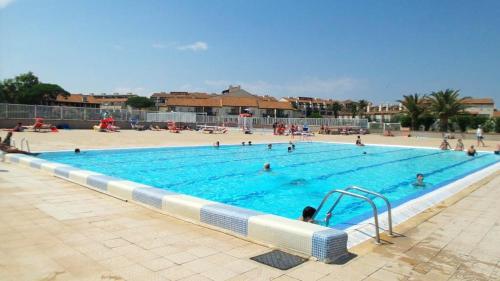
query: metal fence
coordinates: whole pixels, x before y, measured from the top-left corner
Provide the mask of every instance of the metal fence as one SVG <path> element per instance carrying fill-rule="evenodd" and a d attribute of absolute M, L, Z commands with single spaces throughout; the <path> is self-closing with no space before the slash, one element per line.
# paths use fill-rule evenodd
<path fill-rule="evenodd" d="M 216 116 L 198 115 L 192 112 L 157 112 L 140 110 L 93 108 L 54 106 L 11 104 L 0 103 L 0 119 L 32 119 L 39 117 L 50 120 L 78 120 L 97 121 L 106 116 L 111 116 L 117 121 L 125 121 L 136 120 L 140 122 L 162 122 L 171 121 L 187 123 L 222 125 L 233 127 L 237 127 L 241 117 L 237 116 Z M 276 122 L 288 125 L 294 124 L 300 125 L 338 127 L 349 126 L 367 128 L 368 124 L 367 119 L 318 118 L 283 118 L 261 117 L 246 117 L 254 127 L 262 127 L 271 126 Z"/>

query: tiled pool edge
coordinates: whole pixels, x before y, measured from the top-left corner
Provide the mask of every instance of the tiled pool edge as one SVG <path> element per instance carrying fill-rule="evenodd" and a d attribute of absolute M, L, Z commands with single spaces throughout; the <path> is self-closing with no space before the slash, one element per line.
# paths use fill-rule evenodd
<path fill-rule="evenodd" d="M 57 163 L 29 156 L 18 154 L 4 154 L 3 159 L 8 162 L 42 170 L 56 176 L 123 200 L 130 201 L 192 222 L 204 224 L 252 241 L 313 257 L 323 262 L 329 263 L 344 257 L 347 253 L 347 242 L 348 238 L 346 232 L 317 225 L 302 222 L 281 217 L 223 204 L 182 194 L 176 193 L 129 181 L 111 177 L 103 174 L 80 169 L 64 164 Z"/>

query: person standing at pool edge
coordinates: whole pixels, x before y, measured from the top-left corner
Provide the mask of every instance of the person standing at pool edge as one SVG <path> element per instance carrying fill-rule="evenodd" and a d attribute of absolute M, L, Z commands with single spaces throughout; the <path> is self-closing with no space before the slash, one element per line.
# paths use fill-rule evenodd
<path fill-rule="evenodd" d="M 483 140 L 484 139 L 482 126 L 480 125 L 479 124 L 476 132 L 477 142 L 477 146 L 480 147 L 480 144 L 482 144 L 484 148 L 485 146 L 485 144 Z"/>

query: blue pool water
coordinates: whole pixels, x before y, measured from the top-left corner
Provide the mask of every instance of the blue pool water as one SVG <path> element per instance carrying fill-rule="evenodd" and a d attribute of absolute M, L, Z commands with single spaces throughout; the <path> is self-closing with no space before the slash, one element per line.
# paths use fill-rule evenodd
<path fill-rule="evenodd" d="M 372 146 L 358 147 L 353 145 L 324 143 L 297 143 L 295 152 L 287 153 L 288 144 L 274 144 L 272 150 L 268 150 L 266 145 L 206 147 L 184 147 L 87 151 L 77 154 L 70 152 L 43 153 L 39 157 L 48 160 L 67 164 L 80 168 L 90 170 L 176 192 L 295 219 L 300 216 L 302 209 L 308 205 L 317 207 L 326 193 L 333 189 L 355 185 L 381 193 L 387 197 L 396 206 L 460 178 L 466 175 L 500 161 L 500 158 L 492 153 L 480 153 L 475 157 L 468 157 L 462 152 L 396 147 Z M 346 197 L 342 200 L 332 218 L 333 227 L 346 228 L 353 224 L 369 217 L 371 210 L 367 204 L 356 199 Z M 417 188 L 413 186 L 416 173 L 424 173 L 427 186 Z M 272 171 L 263 173 L 262 168 L 265 162 L 271 163 Z M 375 201 L 382 211 L 383 202 Z"/>

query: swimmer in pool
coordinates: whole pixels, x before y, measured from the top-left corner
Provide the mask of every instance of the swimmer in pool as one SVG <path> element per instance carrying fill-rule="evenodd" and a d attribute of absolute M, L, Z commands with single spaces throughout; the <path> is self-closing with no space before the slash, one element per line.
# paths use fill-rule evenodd
<path fill-rule="evenodd" d="M 272 148 L 272 144 L 268 144 L 268 150 L 271 150 Z"/>
<path fill-rule="evenodd" d="M 301 221 L 311 223 L 319 223 L 313 219 L 313 217 L 315 214 L 317 210 L 315 208 L 310 206 L 306 206 L 303 210 L 302 215 L 299 219 Z M 330 219 L 329 218 L 331 217 L 331 213 L 328 213 L 326 216 L 325 221 Z"/>
<path fill-rule="evenodd" d="M 423 181 L 424 179 L 424 175 L 420 173 L 419 172 L 416 176 L 416 180 L 413 184 L 414 186 L 418 186 L 422 187 L 426 185 L 425 184 Z"/>
<path fill-rule="evenodd" d="M 265 163 L 263 167 L 263 170 L 266 171 L 270 171 L 271 169 L 270 163 Z"/>

